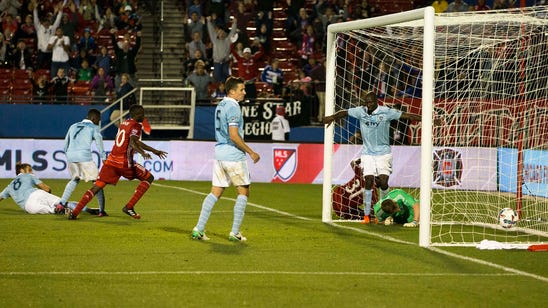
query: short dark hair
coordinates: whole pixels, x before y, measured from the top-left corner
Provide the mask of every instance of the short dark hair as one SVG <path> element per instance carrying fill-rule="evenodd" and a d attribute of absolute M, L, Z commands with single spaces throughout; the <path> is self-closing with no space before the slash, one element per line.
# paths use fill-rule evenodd
<path fill-rule="evenodd" d="M 236 90 L 239 83 L 240 84 L 244 84 L 244 80 L 240 77 L 229 76 L 225 82 L 225 88 L 227 93 L 231 90 Z"/>
<path fill-rule="evenodd" d="M 364 101 L 367 102 L 374 102 L 378 99 L 377 98 L 376 94 L 372 91 L 367 91 L 363 96 Z"/>
<path fill-rule="evenodd" d="M 143 106 L 136 104 L 131 106 L 130 105 L 129 111 L 131 118 L 134 118 L 137 113 L 144 110 Z"/>
<path fill-rule="evenodd" d="M 99 117 L 99 118 L 101 117 L 101 113 L 98 109 L 94 108 L 93 108 L 89 110 L 87 114 L 87 118 L 90 119 L 95 116 L 95 117 Z"/>
<path fill-rule="evenodd" d="M 25 168 L 30 167 L 30 164 L 26 163 L 18 162 L 17 161 L 15 171 L 16 175 L 20 174 L 21 172 L 20 170 Z"/>

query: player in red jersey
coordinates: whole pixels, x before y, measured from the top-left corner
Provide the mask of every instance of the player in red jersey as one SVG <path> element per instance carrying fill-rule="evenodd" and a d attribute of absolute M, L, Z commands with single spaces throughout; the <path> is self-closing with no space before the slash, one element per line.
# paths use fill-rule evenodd
<path fill-rule="evenodd" d="M 363 194 L 365 187 L 365 181 L 363 177 L 363 172 L 360 157 L 351 161 L 351 166 L 355 174 L 353 178 L 343 185 L 335 187 L 332 194 L 332 205 L 334 213 L 340 218 L 348 220 L 361 220 L 364 216 L 364 210 L 359 207 L 364 203 L 363 198 Z M 376 203 L 378 198 L 374 182 L 372 192 L 373 190 L 372 199 Z"/>
<path fill-rule="evenodd" d="M 140 215 L 134 211 L 134 206 L 149 188 L 155 177 L 142 166 L 134 161 L 133 157 L 136 151 L 145 159 L 151 159 L 150 151 L 162 159 L 166 158 L 167 152 L 155 149 L 147 145 L 140 140 L 142 132 L 142 127 L 141 123 L 145 117 L 144 112 L 144 108 L 140 105 L 134 105 L 129 108 L 130 118 L 121 123 L 115 140 L 115 144 L 100 171 L 97 180 L 91 189 L 87 190 L 78 203 L 75 209 L 68 213 L 68 219 L 72 220 L 76 219 L 79 213 L 94 196 L 99 191 L 104 188 L 107 184 L 116 185 L 121 176 L 129 180 L 139 179 L 140 183 L 137 187 L 132 197 L 127 204 L 123 207 L 122 211 L 134 219 L 140 219 Z"/>

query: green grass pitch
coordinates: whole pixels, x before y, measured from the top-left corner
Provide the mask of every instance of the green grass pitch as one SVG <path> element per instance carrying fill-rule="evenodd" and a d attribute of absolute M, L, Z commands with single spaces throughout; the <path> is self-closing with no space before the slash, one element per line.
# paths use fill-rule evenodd
<path fill-rule="evenodd" d="M 519 250 L 485 251 L 470 247 L 454 247 L 425 249 L 418 246 L 418 229 L 408 229 L 397 226 L 363 225 L 354 223 L 328 224 L 321 223 L 321 185 L 307 185 L 255 183 L 252 188 L 241 232 L 249 239 L 246 243 L 234 243 L 227 240 L 232 221 L 232 211 L 235 189 L 230 187 L 215 207 L 206 228 L 210 242 L 190 240 L 190 233 L 198 218 L 203 197 L 209 192 L 210 182 L 156 181 L 135 208 L 144 218 L 135 221 L 120 211 L 137 185 L 137 181 L 121 181 L 116 187 L 108 186 L 105 191 L 109 216 L 101 218 L 82 213 L 77 221 L 68 221 L 65 216 L 26 214 L 10 200 L 0 201 L 0 307 L 355 307 L 511 307 L 544 307 L 547 298 L 548 266 L 546 253 Z M 66 180 L 44 180 L 57 196 L 61 194 Z M 81 183 L 70 200 L 78 200 L 90 184 Z M 9 179 L 0 179 L 1 189 L 8 184 Z M 97 200 L 92 200 L 89 205 L 96 208 Z"/>

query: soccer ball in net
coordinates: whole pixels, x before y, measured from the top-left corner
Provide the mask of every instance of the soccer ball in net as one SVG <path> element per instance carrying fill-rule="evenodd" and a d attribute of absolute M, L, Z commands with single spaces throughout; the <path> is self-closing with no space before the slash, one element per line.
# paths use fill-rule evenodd
<path fill-rule="evenodd" d="M 515 226 L 518 221 L 518 216 L 515 210 L 514 210 L 510 208 L 504 208 L 499 211 L 498 218 L 500 226 L 501 226 L 506 229 L 513 228 L 511 227 Z"/>

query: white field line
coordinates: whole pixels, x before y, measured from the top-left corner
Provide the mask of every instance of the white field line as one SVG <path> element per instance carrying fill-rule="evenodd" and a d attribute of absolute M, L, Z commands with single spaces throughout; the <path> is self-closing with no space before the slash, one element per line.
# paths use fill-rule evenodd
<path fill-rule="evenodd" d="M 41 276 L 48 275 L 52 276 L 75 275 L 104 276 L 113 275 L 127 276 L 139 275 L 148 276 L 157 275 L 179 275 L 183 276 L 202 275 L 281 275 L 335 276 L 379 276 L 383 277 L 390 276 L 399 277 L 404 276 L 419 277 L 417 276 L 428 277 L 463 277 L 467 276 L 484 277 L 513 276 L 518 275 L 513 273 L 494 273 L 490 274 L 484 273 L 425 273 L 421 272 L 415 273 L 406 273 L 368 272 L 316 272 L 294 271 L 123 271 L 114 272 L 102 271 L 75 271 L 73 272 L 0 272 L 0 276 Z"/>
<path fill-rule="evenodd" d="M 446 255 L 455 258 L 496 268 L 511 273 L 532 278 L 546 282 L 548 282 L 548 277 L 538 275 L 522 271 L 494 263 L 450 252 L 438 248 L 430 247 L 428 249 L 434 252 Z M 397 243 L 409 245 L 419 245 L 416 243 L 400 240 L 386 235 L 368 231 L 366 230 L 349 226 L 332 223 L 327 223 L 332 227 L 351 230 L 360 233 L 380 238 L 381 239 Z M 294 218 L 302 220 L 313 221 L 314 219 L 304 217 L 281 211 L 264 206 L 248 202 L 248 205 L 265 210 L 288 216 Z M 180 187 L 160 184 L 155 183 L 152 185 L 157 185 L 161 187 L 172 188 L 206 196 L 207 194 L 193 190 Z M 235 201 L 235 199 L 222 197 L 227 200 Z"/>
<path fill-rule="evenodd" d="M 451 257 L 500 269 L 508 273 L 483 274 L 465 273 L 420 273 L 354 272 L 307 272 L 297 271 L 293 272 L 285 271 L 165 271 L 115 272 L 93 271 L 85 272 L 81 271 L 69 272 L 0 272 L 0 276 L 32 276 L 55 275 L 163 275 L 266 275 L 299 275 L 322 276 L 345 276 L 349 275 L 358 276 L 397 276 L 450 277 L 459 277 L 474 276 L 478 277 L 499 276 L 508 276 L 517 275 L 524 276 L 547 282 L 548 278 L 486 261 L 465 256 L 445 251 L 441 249 L 430 247 L 431 251 L 446 255 Z M 381 234 L 349 226 L 329 223 L 331 227 L 346 229 L 376 237 L 389 241 L 407 245 L 418 245 L 415 243 L 401 240 Z M 248 203 L 248 205 L 268 211 L 301 220 L 314 221 L 315 219 L 300 216 L 252 203 Z M 208 195 L 205 193 L 180 187 L 153 183 L 156 186 L 180 190 L 200 195 Z M 234 201 L 236 200 L 231 198 L 221 197 L 224 199 Z"/>

